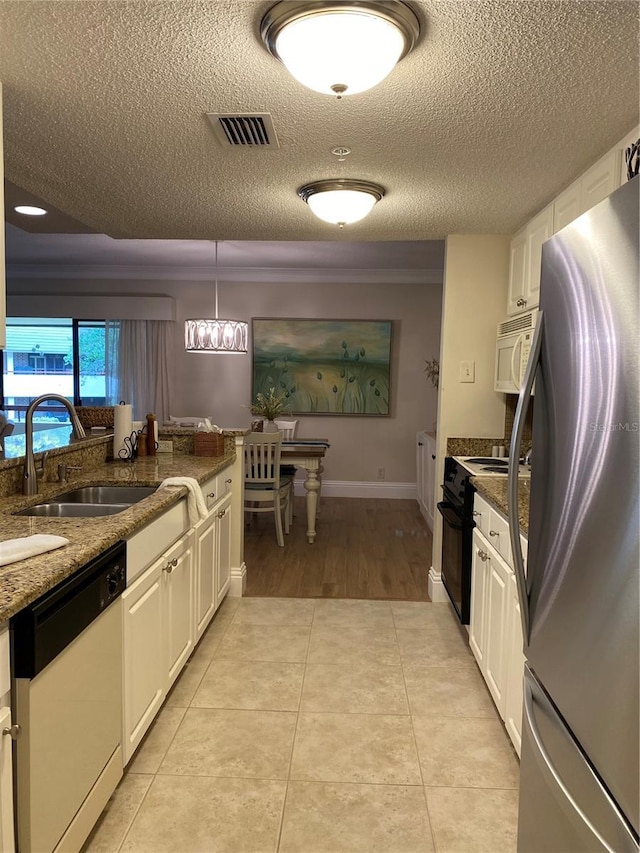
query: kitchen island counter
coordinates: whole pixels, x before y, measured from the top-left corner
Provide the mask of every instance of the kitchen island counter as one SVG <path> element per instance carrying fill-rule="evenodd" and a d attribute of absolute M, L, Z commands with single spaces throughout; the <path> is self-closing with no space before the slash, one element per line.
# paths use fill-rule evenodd
<path fill-rule="evenodd" d="M 14 515 L 18 511 L 42 502 L 75 488 L 96 485 L 131 485 L 158 486 L 165 478 L 177 476 L 193 477 L 201 483 L 232 464 L 237 457 L 234 450 L 220 457 L 198 457 L 191 455 L 162 454 L 129 462 L 111 462 L 100 464 L 65 485 L 58 482 L 41 484 L 39 495 L 27 497 L 21 494 L 0 498 L 0 541 L 38 534 L 56 534 L 69 539 L 69 545 L 0 568 L 0 624 L 5 621 L 120 539 L 125 539 L 187 495 L 186 487 L 162 489 L 116 515 L 82 518 L 51 518 Z"/>

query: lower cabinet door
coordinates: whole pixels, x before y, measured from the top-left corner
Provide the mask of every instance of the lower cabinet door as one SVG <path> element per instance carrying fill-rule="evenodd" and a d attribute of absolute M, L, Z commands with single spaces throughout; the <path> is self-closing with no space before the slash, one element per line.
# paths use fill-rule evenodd
<path fill-rule="evenodd" d="M 164 629 L 166 645 L 166 690 L 170 688 L 193 650 L 194 644 L 193 595 L 194 561 L 193 536 L 190 531 L 170 549 L 163 558 L 161 565 L 164 589 Z"/>
<path fill-rule="evenodd" d="M 487 593 L 488 559 L 487 549 L 481 537 L 475 529 L 473 535 L 470 619 L 469 632 L 469 644 L 481 670 L 484 674 L 486 670 L 485 651 L 487 628 Z"/>
<path fill-rule="evenodd" d="M 195 609 L 195 643 L 199 640 L 206 629 L 217 607 L 216 583 L 217 537 L 217 520 L 215 512 L 211 512 L 207 518 L 199 522 L 195 528 L 195 590 L 196 594 Z"/>
<path fill-rule="evenodd" d="M 485 675 L 486 681 L 500 715 L 504 720 L 505 708 L 506 667 L 508 658 L 507 641 L 507 614 L 511 590 L 510 581 L 512 573 L 509 567 L 494 550 L 489 552 L 487 584 L 487 618 L 486 663 Z"/>
<path fill-rule="evenodd" d="M 12 739 L 8 736 L 0 736 L 0 853 L 11 853 L 15 850 L 14 833 L 13 803 L 12 758 Z M 1 707 L 0 712 L 0 731 L 11 728 L 11 711 L 9 707 Z"/>
<path fill-rule="evenodd" d="M 216 513 L 217 529 L 217 537 L 216 586 L 216 607 L 220 605 L 230 586 L 231 556 L 232 509 L 231 507 L 232 495 L 228 494 L 221 503 Z"/>
<path fill-rule="evenodd" d="M 123 748 L 125 765 L 129 761 L 160 707 L 165 695 L 165 679 L 163 655 L 163 583 L 162 560 L 158 560 L 122 594 L 124 633 L 123 639 L 124 657 L 123 663 L 124 683 L 123 699 L 124 727 Z"/>
<path fill-rule="evenodd" d="M 509 596 L 507 620 L 507 632 L 506 643 L 508 658 L 506 677 L 506 694 L 504 722 L 508 733 L 519 757 L 521 752 L 524 684 L 524 671 L 525 657 L 523 649 L 523 638 L 520 609 L 517 592 L 515 576 L 512 576 L 509 586 Z"/>

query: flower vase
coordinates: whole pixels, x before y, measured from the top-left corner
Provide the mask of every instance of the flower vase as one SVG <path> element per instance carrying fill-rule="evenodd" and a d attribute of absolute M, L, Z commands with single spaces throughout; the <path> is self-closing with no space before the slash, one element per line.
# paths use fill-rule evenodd
<path fill-rule="evenodd" d="M 271 433 L 278 432 L 278 427 L 274 420 L 267 419 L 264 423 L 263 432 L 267 433 Z"/>

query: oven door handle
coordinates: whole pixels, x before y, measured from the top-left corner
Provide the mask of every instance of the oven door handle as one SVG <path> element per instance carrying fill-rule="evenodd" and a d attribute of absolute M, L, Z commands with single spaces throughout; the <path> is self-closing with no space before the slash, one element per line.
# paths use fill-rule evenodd
<path fill-rule="evenodd" d="M 437 508 L 443 517 L 444 521 L 451 527 L 457 530 L 461 530 L 464 528 L 460 517 L 451 506 L 451 505 L 445 502 L 438 502 Z"/>

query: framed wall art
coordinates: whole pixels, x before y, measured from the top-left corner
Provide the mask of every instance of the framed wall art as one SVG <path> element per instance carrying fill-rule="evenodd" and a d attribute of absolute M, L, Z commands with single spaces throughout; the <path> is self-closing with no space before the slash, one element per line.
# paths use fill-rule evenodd
<path fill-rule="evenodd" d="M 252 400 L 259 393 L 267 394 L 271 387 L 284 396 L 288 414 L 313 414 L 386 416 L 390 414 L 390 373 L 392 320 L 334 320 L 254 318 L 252 322 L 253 355 L 252 370 Z"/>

